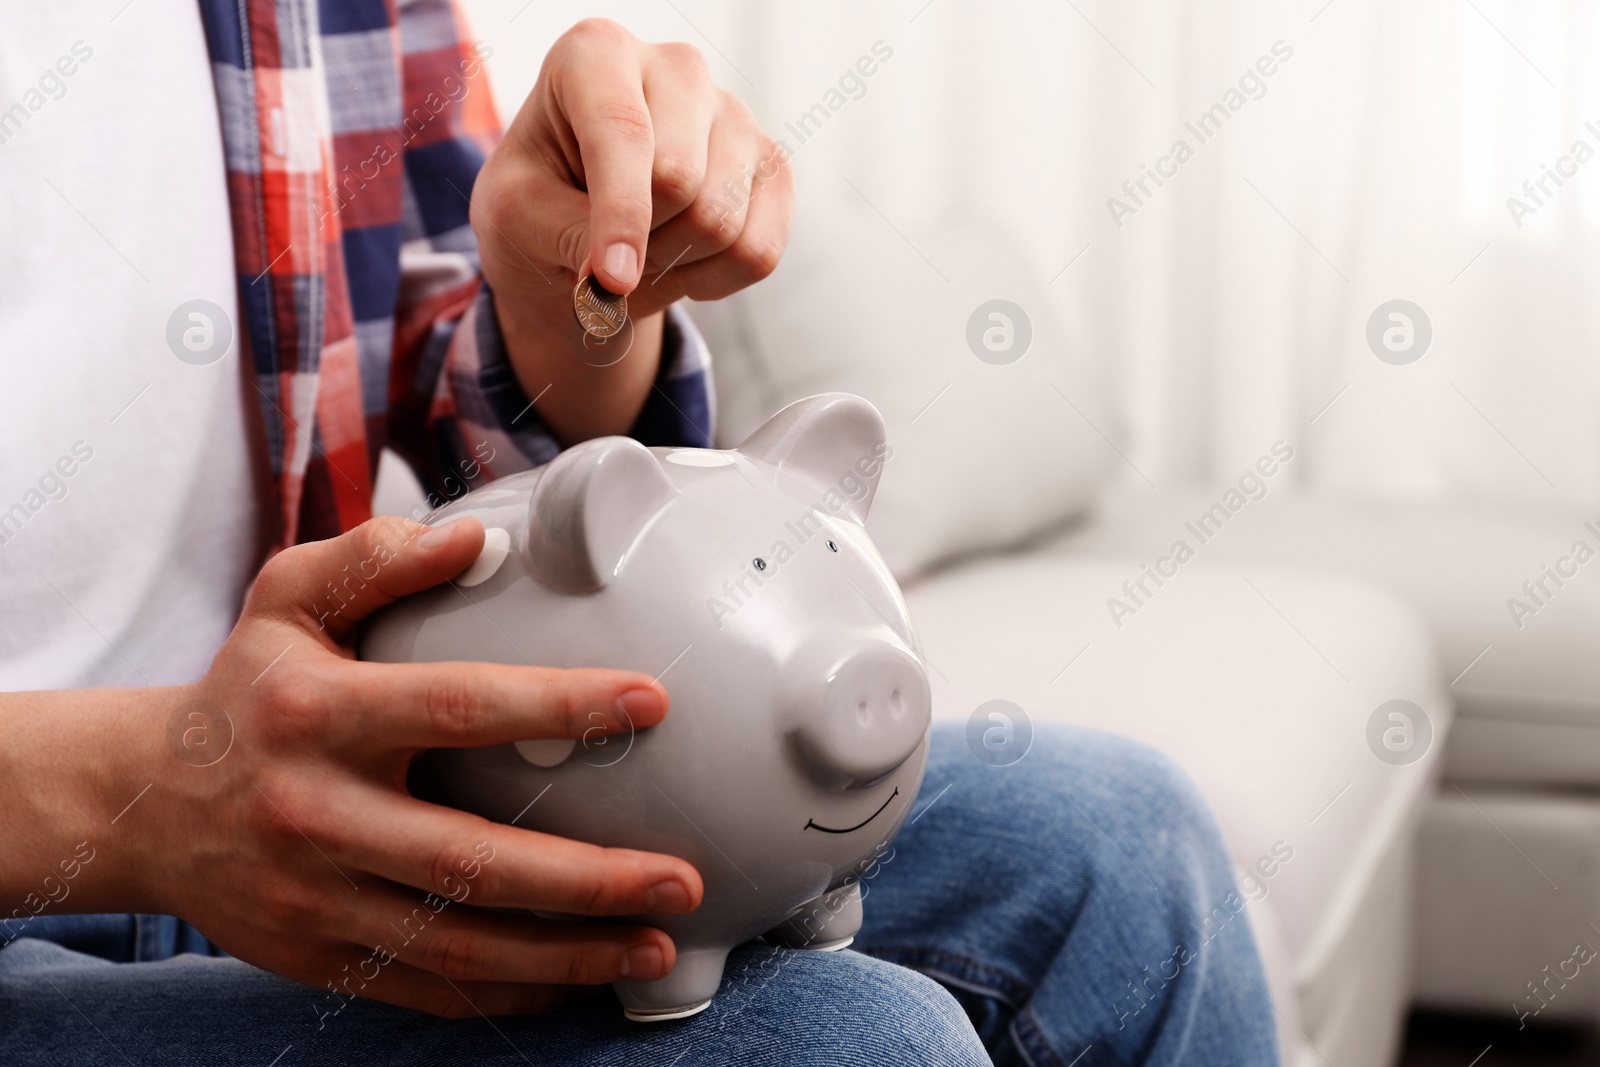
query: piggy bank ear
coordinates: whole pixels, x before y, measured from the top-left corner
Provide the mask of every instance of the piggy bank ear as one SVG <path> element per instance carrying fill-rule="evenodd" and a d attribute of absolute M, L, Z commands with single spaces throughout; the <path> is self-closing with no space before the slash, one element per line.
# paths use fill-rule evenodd
<path fill-rule="evenodd" d="M 828 491 L 834 490 L 846 501 L 840 510 L 859 522 L 864 522 L 877 488 L 883 463 L 889 456 L 884 418 L 870 402 L 848 393 L 827 393 L 800 400 L 784 408 L 751 434 L 737 449 L 743 455 L 775 466 L 778 489 L 808 504 L 821 505 Z"/>
<path fill-rule="evenodd" d="M 597 592 L 619 572 L 644 525 L 678 494 L 650 450 L 630 438 L 609 437 L 587 441 L 565 451 L 545 468 L 533 492 L 530 507 L 527 549 L 531 572 L 540 583 L 555 591 L 573 594 Z"/>

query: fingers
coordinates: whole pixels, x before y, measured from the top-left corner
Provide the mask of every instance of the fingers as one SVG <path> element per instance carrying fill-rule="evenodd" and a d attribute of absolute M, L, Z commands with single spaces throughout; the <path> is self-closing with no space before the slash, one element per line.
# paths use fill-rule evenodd
<path fill-rule="evenodd" d="M 350 866 L 453 900 L 468 892 L 473 904 L 595 916 L 686 913 L 699 906 L 704 885 L 692 865 L 677 857 L 626 849 L 606 848 L 501 824 L 398 794 L 376 785 L 321 797 L 319 809 L 294 820 L 341 866 Z M 469 882 L 463 879 L 462 871 L 475 872 Z"/>
<path fill-rule="evenodd" d="M 742 226 L 724 250 L 711 257 L 687 264 L 681 263 L 657 279 L 673 297 L 687 296 L 697 300 L 720 299 L 770 275 L 777 265 L 788 240 L 795 208 L 795 191 L 791 166 L 780 148 L 767 141 L 768 151 L 757 168 Z"/>
<path fill-rule="evenodd" d="M 567 35 L 573 61 L 558 68 L 563 73 L 551 83 L 556 101 L 577 139 L 583 173 L 580 177 L 589 195 L 589 262 L 600 283 L 613 292 L 627 294 L 638 284 L 651 220 L 655 130 L 645 95 L 635 39 L 618 25 L 600 20 L 586 20 Z"/>
<path fill-rule="evenodd" d="M 713 125 L 718 113 L 719 98 L 702 55 L 688 44 L 672 43 L 650 48 L 643 86 L 654 130 L 654 152 L 652 172 L 652 235 L 646 258 L 659 254 L 654 238 L 660 227 L 694 202 L 708 179 L 708 146 L 712 146 Z"/>
<path fill-rule="evenodd" d="M 307 963 L 273 969 L 330 994 L 312 1005 L 325 1024 L 343 1010 L 343 1002 L 355 997 L 363 997 L 452 1019 L 486 1016 L 540 1014 L 569 1002 L 582 991 L 556 986 L 527 984 L 508 981 L 461 981 L 411 965 L 376 947 L 354 946 L 326 951 Z"/>
<path fill-rule="evenodd" d="M 326 632 L 335 642 L 344 640 L 362 618 L 401 597 L 427 589 L 459 574 L 476 559 L 483 546 L 484 529 L 477 519 L 463 519 L 436 528 L 394 517 L 377 517 L 338 537 L 288 548 L 262 567 L 245 610 L 288 619 L 313 631 Z"/>
<path fill-rule="evenodd" d="M 721 108 L 717 123 L 710 129 L 706 152 L 705 182 L 696 189 L 691 204 L 651 233 L 646 268 L 657 273 L 675 265 L 679 268 L 720 253 L 734 243 L 744 225 L 762 135 L 745 107 L 728 96 L 729 104 Z"/>
<path fill-rule="evenodd" d="M 652 980 L 665 976 L 676 962 L 675 947 L 670 937 L 655 928 L 606 923 L 556 921 L 486 911 L 475 907 L 450 904 L 442 898 L 425 898 L 375 883 L 362 893 L 342 896 L 352 905 L 340 926 L 355 943 L 381 947 L 408 965 L 461 983 L 504 982 L 597 985 L 621 979 Z"/>
<path fill-rule="evenodd" d="M 340 706 L 340 715 L 328 724 L 333 746 L 370 753 L 443 747 L 478 747 L 539 738 L 582 738 L 657 725 L 667 714 L 668 698 L 664 688 L 648 676 L 628 671 L 597 669 L 562 669 L 495 664 L 446 662 L 407 664 L 340 663 L 333 669 L 340 692 L 331 700 Z"/>
<path fill-rule="evenodd" d="M 605 288 L 639 298 L 629 306 L 636 318 L 652 314 L 682 294 L 723 296 L 771 272 L 786 242 L 793 205 L 793 181 L 785 155 L 760 129 L 749 109 L 735 96 L 714 88 L 701 53 L 686 44 L 643 45 L 615 23 L 591 18 L 579 23 L 552 47 L 534 94 L 518 115 L 504 149 L 495 153 L 473 193 L 474 209 L 495 222 L 480 233 L 488 264 L 501 273 L 521 274 L 518 260 L 554 263 L 580 276 L 591 271 Z M 675 277 L 679 269 L 714 262 L 688 280 Z M 508 234 L 531 253 L 507 253 Z M 652 289 L 640 287 L 648 270 Z"/>

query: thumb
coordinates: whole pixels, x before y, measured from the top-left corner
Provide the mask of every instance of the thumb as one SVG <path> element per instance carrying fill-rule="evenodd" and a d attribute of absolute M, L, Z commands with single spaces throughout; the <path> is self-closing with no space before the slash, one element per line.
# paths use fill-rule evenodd
<path fill-rule="evenodd" d="M 465 518 L 432 527 L 397 517 L 375 517 L 341 536 L 296 546 L 279 553 L 262 568 L 245 610 L 285 618 L 313 632 L 326 632 L 335 643 L 345 640 L 363 618 L 400 598 L 436 586 L 460 574 L 475 561 L 484 544 L 484 529 L 479 519 Z"/>

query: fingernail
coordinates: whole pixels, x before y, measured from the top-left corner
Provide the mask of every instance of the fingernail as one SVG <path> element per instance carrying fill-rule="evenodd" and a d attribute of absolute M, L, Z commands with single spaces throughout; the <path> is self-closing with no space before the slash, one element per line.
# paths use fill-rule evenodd
<path fill-rule="evenodd" d="M 682 914 L 691 911 L 691 898 L 687 889 L 681 882 L 669 879 L 659 882 L 648 889 L 645 895 L 646 910 L 653 913 Z"/>
<path fill-rule="evenodd" d="M 452 522 L 430 528 L 418 538 L 418 546 L 425 550 L 436 548 L 446 543 L 453 535 L 453 527 L 457 519 Z"/>
<path fill-rule="evenodd" d="M 638 259 L 634 248 L 630 245 L 619 242 L 609 246 L 605 252 L 604 265 L 607 272 L 615 282 L 631 285 L 637 281 L 638 273 Z"/>
<path fill-rule="evenodd" d="M 636 946 L 626 953 L 621 963 L 621 976 L 625 978 L 658 978 L 664 971 L 664 957 L 661 949 L 655 943 Z"/>
<path fill-rule="evenodd" d="M 661 717 L 665 712 L 664 701 L 659 691 L 652 688 L 639 688 L 626 691 L 618 699 L 618 704 L 629 719 L 635 720 L 644 719 L 653 721 Z"/>

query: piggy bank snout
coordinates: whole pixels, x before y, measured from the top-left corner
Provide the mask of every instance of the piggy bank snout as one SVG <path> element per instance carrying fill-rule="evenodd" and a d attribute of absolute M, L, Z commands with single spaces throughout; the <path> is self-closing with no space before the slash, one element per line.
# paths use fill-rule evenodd
<path fill-rule="evenodd" d="M 915 752 L 928 731 L 931 714 L 931 698 L 925 670 L 916 657 L 894 643 L 873 641 L 848 649 L 813 648 L 797 657 L 789 687 L 790 736 L 798 758 L 808 775 L 832 789 L 870 784 L 891 772 Z"/>

